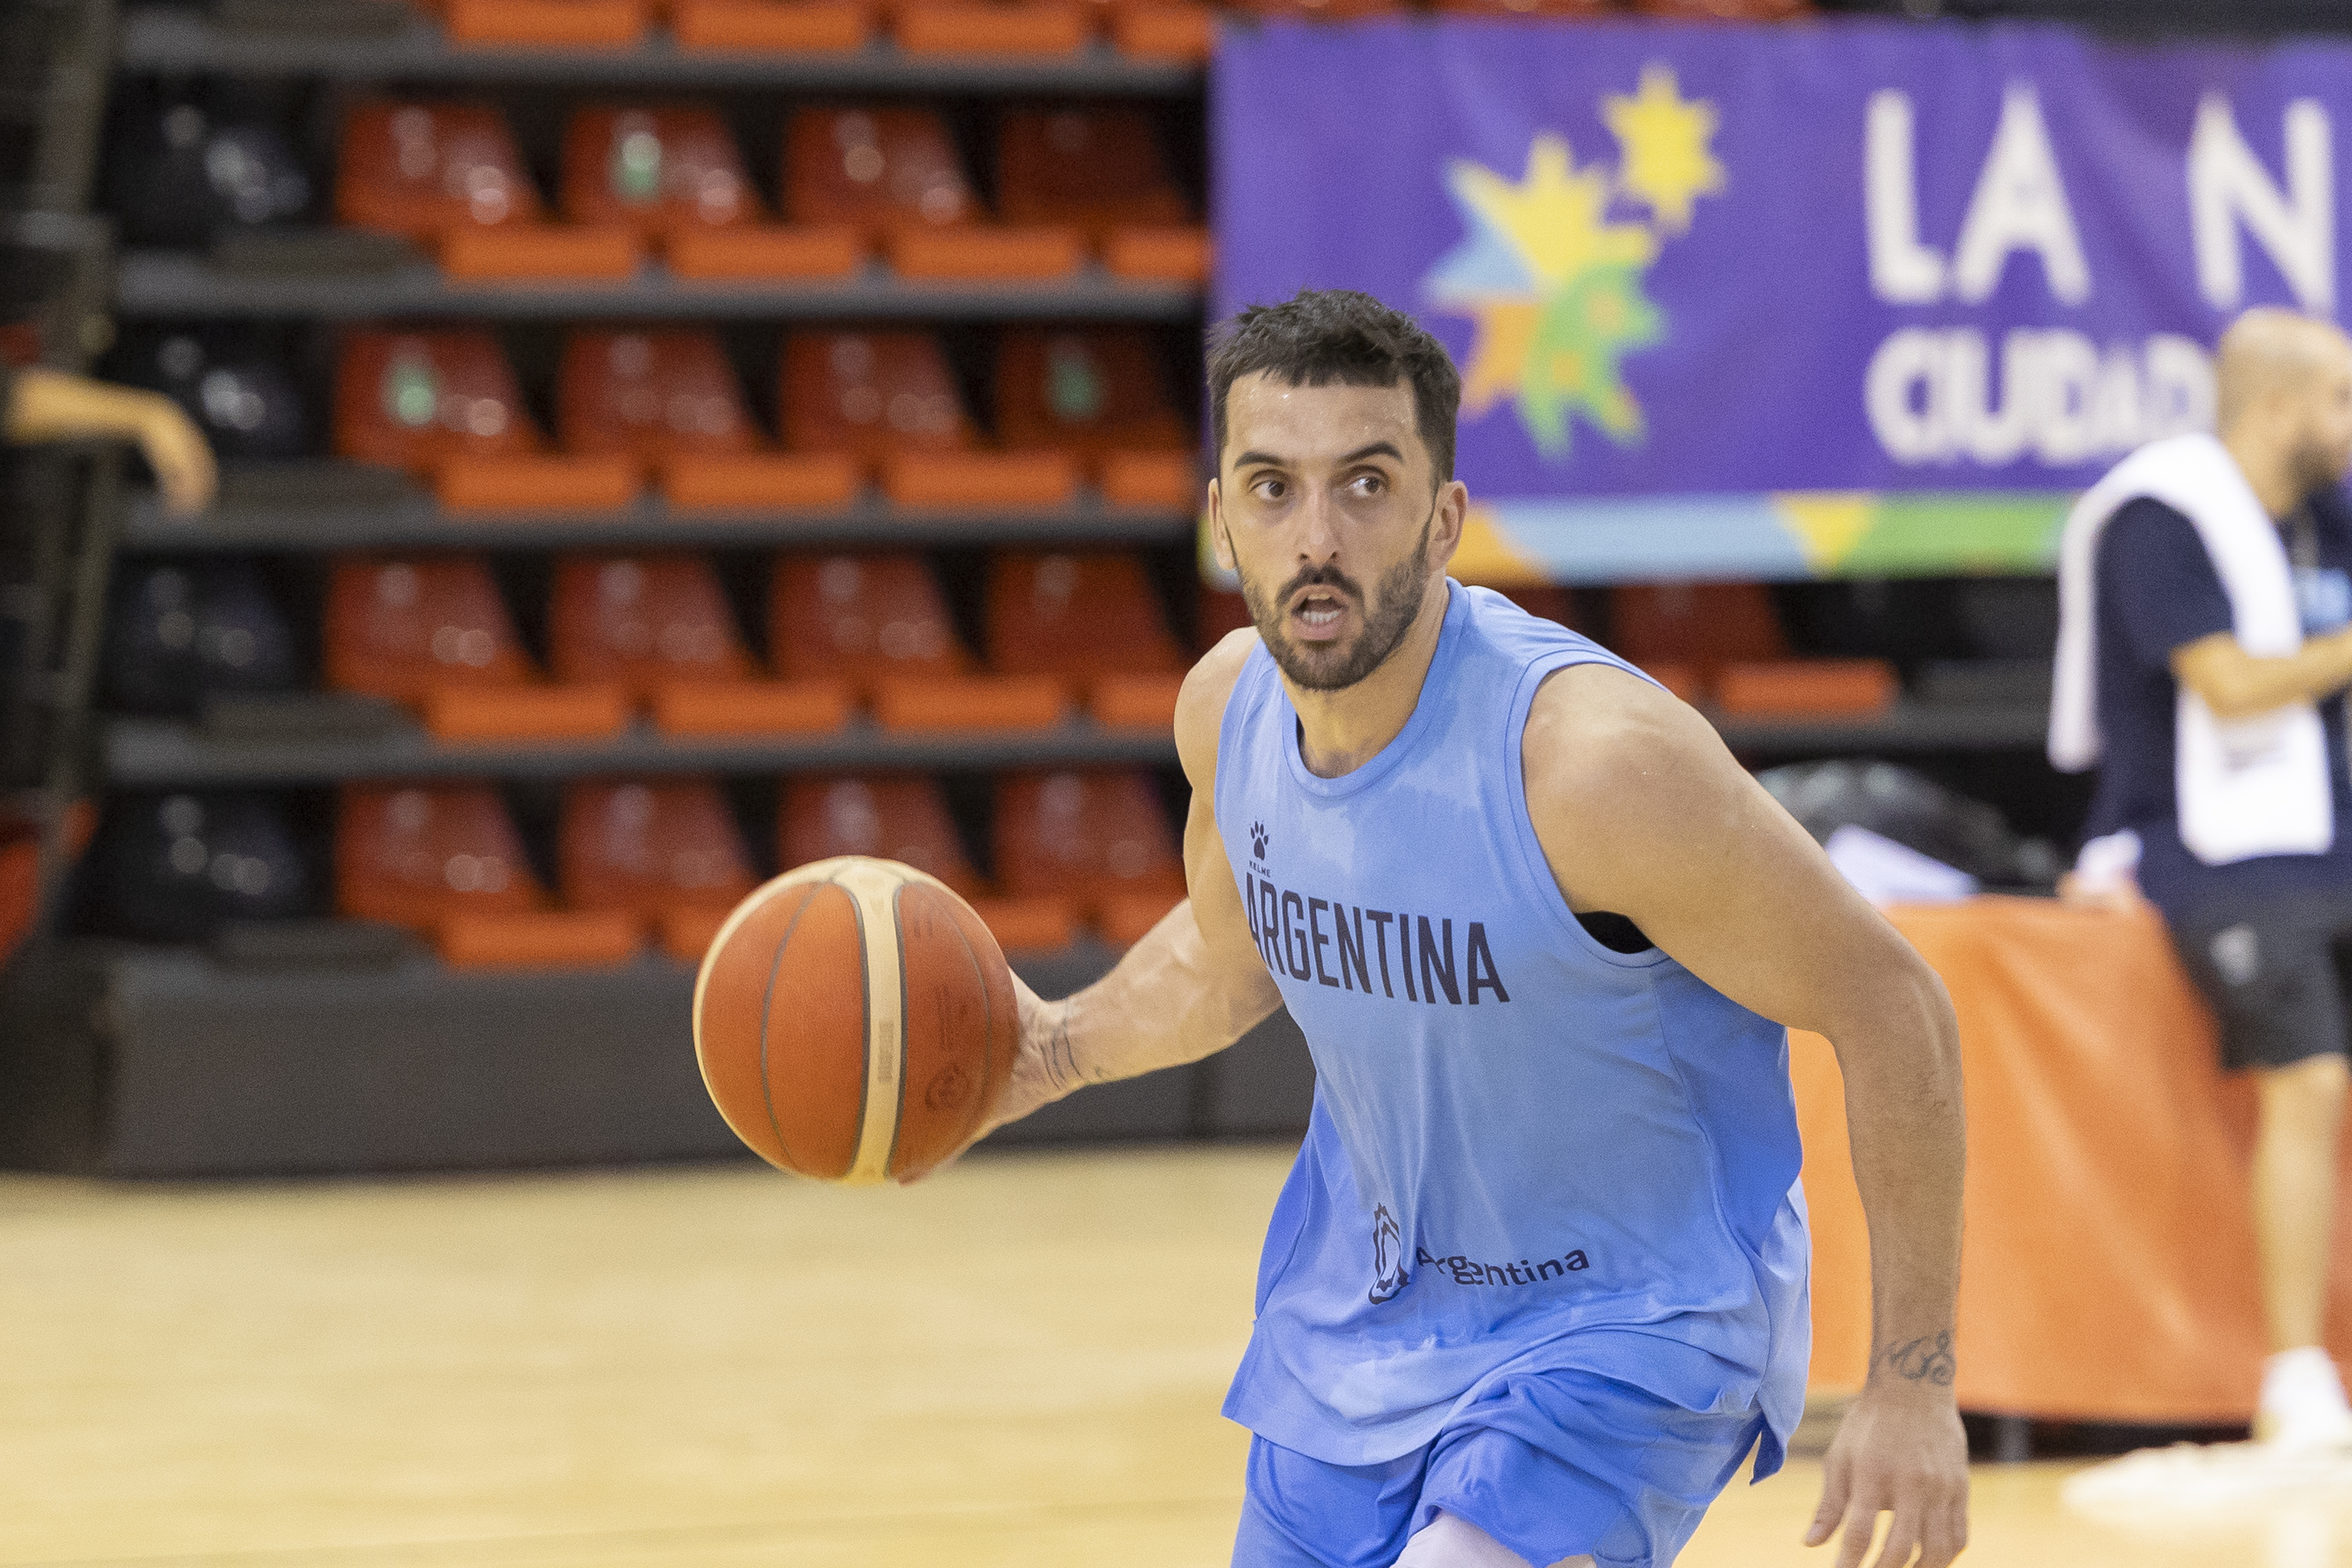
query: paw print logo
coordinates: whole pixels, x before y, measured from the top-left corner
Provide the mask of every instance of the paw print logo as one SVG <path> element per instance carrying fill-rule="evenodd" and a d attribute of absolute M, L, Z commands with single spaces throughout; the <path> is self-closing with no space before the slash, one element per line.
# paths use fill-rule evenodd
<path fill-rule="evenodd" d="M 1263 862 L 1266 854 L 1268 839 L 1267 831 L 1262 822 L 1253 822 L 1250 831 L 1253 857 Z"/>

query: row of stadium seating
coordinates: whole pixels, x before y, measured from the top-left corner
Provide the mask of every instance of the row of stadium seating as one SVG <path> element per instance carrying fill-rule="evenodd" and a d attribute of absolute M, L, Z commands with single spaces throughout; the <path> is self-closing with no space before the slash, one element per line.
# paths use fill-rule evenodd
<path fill-rule="evenodd" d="M 900 273 L 974 277 L 1059 275 L 1096 253 L 1117 273 L 1192 281 L 1205 275 L 1207 246 L 1191 203 L 1172 182 L 1150 114 L 1119 106 L 1007 109 L 995 120 L 993 209 L 982 198 L 943 114 L 906 105 L 799 109 L 786 120 L 772 214 L 720 111 L 703 104 L 594 104 L 573 112 L 563 140 L 556 203 L 541 198 L 501 109 L 488 102 L 379 99 L 352 107 L 341 131 L 333 204 L 341 222 L 435 246 L 454 273 L 608 276 L 635 268 L 644 246 L 659 245 L 672 271 L 687 277 L 845 276 L 883 251 Z M 222 228 L 264 227 L 302 217 L 311 207 L 310 181 L 284 131 L 266 113 L 179 103 L 127 113 L 113 163 L 131 238 L 150 244 L 202 244 Z"/>
<path fill-rule="evenodd" d="M 457 43 L 472 45 L 624 47 L 641 42 L 660 24 L 685 50 L 845 51 L 863 47 L 887 26 L 903 49 L 919 54 L 1060 54 L 1074 51 L 1099 34 L 1126 54 L 1190 62 L 1205 57 L 1213 46 L 1212 9 L 1192 0 L 418 0 Z M 1810 11 L 1810 0 L 1431 0 L 1436 10 L 1475 15 L 1592 16 L 1622 9 L 1675 17 L 1777 20 Z M 1234 0 L 1229 9 L 1249 16 L 1332 19 L 1398 13 L 1413 8 L 1402 0 Z"/>
<path fill-rule="evenodd" d="M 627 505 L 646 472 L 656 473 L 670 504 L 682 507 L 840 507 L 874 480 L 893 501 L 914 506 L 1053 506 L 1069 501 L 1083 474 L 1118 502 L 1190 507 L 1199 497 L 1190 428 L 1166 394 L 1150 336 L 1134 329 L 1008 329 L 997 345 L 993 451 L 987 450 L 940 340 L 921 331 L 793 332 L 785 340 L 778 372 L 779 456 L 749 413 L 734 372 L 713 333 L 693 330 L 574 332 L 564 352 L 554 399 L 562 458 L 533 462 L 547 447 L 495 336 L 479 329 L 356 332 L 345 343 L 337 375 L 332 440 L 339 455 L 417 472 L 456 509 L 596 510 Z"/>
<path fill-rule="evenodd" d="M 985 668 L 965 645 L 929 567 L 915 554 L 781 556 L 770 580 L 767 670 L 746 646 L 719 573 L 709 559 L 685 554 L 566 555 L 555 560 L 547 620 L 549 685 L 520 639 L 487 561 L 470 555 L 342 559 L 331 567 L 325 598 L 320 660 L 328 686 L 413 706 L 436 732 L 452 737 L 583 738 L 615 732 L 642 704 L 665 729 L 686 734 L 749 734 L 837 729 L 854 704 L 871 706 L 887 727 L 917 730 L 1050 727 L 1082 695 L 1101 722 L 1166 727 L 1187 656 L 1138 557 L 1112 552 L 1001 552 L 986 584 Z M 119 586 L 108 662 L 110 697 L 123 711 L 185 715 L 207 695 L 288 690 L 300 683 L 295 636 L 253 567 L 233 563 L 154 566 Z"/>
<path fill-rule="evenodd" d="M 414 472 L 455 509 L 605 510 L 627 505 L 650 477 L 675 508 L 839 507 L 876 483 L 902 505 L 1059 506 L 1090 483 L 1111 503 L 1191 509 L 1200 491 L 1191 425 L 1169 393 L 1157 341 L 1144 329 L 1008 328 L 992 340 L 992 431 L 983 434 L 942 342 L 924 331 L 792 332 L 778 355 L 775 439 L 755 420 L 720 336 L 705 329 L 581 329 L 568 335 L 551 393 L 555 443 L 543 435 L 499 338 L 485 329 L 359 330 L 344 338 L 334 379 L 331 446 L 341 456 Z M 133 335 L 113 358 L 115 374 L 177 400 L 230 461 L 294 458 L 314 450 L 313 418 L 296 368 L 251 334 L 173 329 Z"/>
<path fill-rule="evenodd" d="M 340 792 L 332 837 L 331 904 L 338 915 L 409 927 L 435 940 L 450 962 L 484 965 L 615 963 L 637 952 L 649 932 L 677 958 L 697 960 L 725 912 L 752 888 L 756 875 L 732 806 L 712 779 L 575 781 L 563 789 L 555 840 L 552 894 L 535 870 L 500 791 L 488 783 L 352 785 Z M 939 781 L 923 776 L 798 776 L 783 782 L 775 820 L 775 862 L 782 867 L 851 853 L 887 856 L 925 870 L 971 899 L 1006 947 L 1062 947 L 1084 926 L 1118 946 L 1133 941 L 1183 894 L 1183 873 L 1163 800 L 1150 775 L 1130 769 L 1009 774 L 996 781 L 988 839 L 994 877 L 983 877 L 965 846 Z M 266 794 L 184 793 L 123 796 L 112 803 L 91 861 L 99 924 L 112 934 L 150 940 L 203 940 L 228 922 L 280 919 L 316 914 L 323 898 L 284 809 Z"/>
<path fill-rule="evenodd" d="M 640 704 L 676 733 L 753 733 L 836 728 L 858 704 L 895 729 L 1024 728 L 1055 725 L 1081 696 L 1104 723 L 1165 727 L 1187 658 L 1248 621 L 1237 594 L 1203 591 L 1193 639 L 1181 642 L 1139 559 L 1116 552 L 1003 551 L 993 559 L 985 582 L 983 661 L 966 646 L 929 565 L 914 553 L 781 554 L 768 578 L 765 668 L 746 644 L 715 562 L 688 554 L 568 554 L 556 559 L 546 621 L 549 685 L 520 637 L 488 562 L 468 555 L 342 559 L 329 571 L 320 660 L 329 686 L 409 704 L 447 736 L 573 737 L 612 732 Z M 1680 695 L 1740 715 L 1870 712 L 1893 700 L 1895 674 L 1884 661 L 1793 658 L 1767 591 L 1756 583 L 1621 587 L 1609 598 L 1609 641 Z M 122 712 L 187 716 L 212 695 L 287 691 L 304 684 L 299 638 L 251 564 L 153 564 L 118 583 L 107 664 L 109 700 Z M 1573 598 L 1563 589 L 1515 591 L 1531 612 L 1572 623 Z"/>

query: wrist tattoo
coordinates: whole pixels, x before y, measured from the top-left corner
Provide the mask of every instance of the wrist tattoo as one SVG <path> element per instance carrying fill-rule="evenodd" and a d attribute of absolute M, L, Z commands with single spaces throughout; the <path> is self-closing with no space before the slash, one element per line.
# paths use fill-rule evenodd
<path fill-rule="evenodd" d="M 1070 1040 L 1069 1010 L 1065 1008 L 1044 1052 L 1048 1076 L 1053 1088 L 1065 1092 L 1076 1086 L 1078 1079 L 1076 1063 Z"/>
<path fill-rule="evenodd" d="M 1892 1348 L 1883 1359 L 1886 1367 L 1899 1376 L 1913 1382 L 1924 1381 L 1939 1387 L 1951 1385 L 1956 1376 L 1956 1360 L 1951 1349 L 1952 1333 L 1947 1330 L 1935 1335 L 1917 1338 Z"/>

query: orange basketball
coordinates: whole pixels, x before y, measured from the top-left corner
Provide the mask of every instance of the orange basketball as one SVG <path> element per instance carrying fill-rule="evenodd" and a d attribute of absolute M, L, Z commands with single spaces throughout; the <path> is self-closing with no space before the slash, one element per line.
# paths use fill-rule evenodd
<path fill-rule="evenodd" d="M 1019 1032 L 1012 975 L 994 939 L 971 908 L 942 883 L 898 862 L 848 855 L 806 864 L 758 888 L 730 914 L 709 948 L 698 977 L 692 1018 L 703 1081 L 723 1118 L 750 1148 L 780 1169 L 856 1186 L 919 1176 L 954 1151 L 979 1127 L 1008 1082 Z"/>

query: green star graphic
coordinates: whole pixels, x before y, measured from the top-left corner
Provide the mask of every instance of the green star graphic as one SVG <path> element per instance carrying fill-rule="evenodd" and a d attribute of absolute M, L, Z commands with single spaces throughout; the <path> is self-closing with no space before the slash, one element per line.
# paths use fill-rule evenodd
<path fill-rule="evenodd" d="M 1570 418 L 1580 410 L 1621 446 L 1639 441 L 1645 427 L 1642 410 L 1622 382 L 1622 356 L 1663 340 L 1664 315 L 1643 291 L 1642 268 L 1615 266 L 1588 268 L 1549 298 L 1529 343 L 1522 371 L 1518 413 L 1532 440 L 1546 457 L 1564 457 L 1571 447 Z"/>

